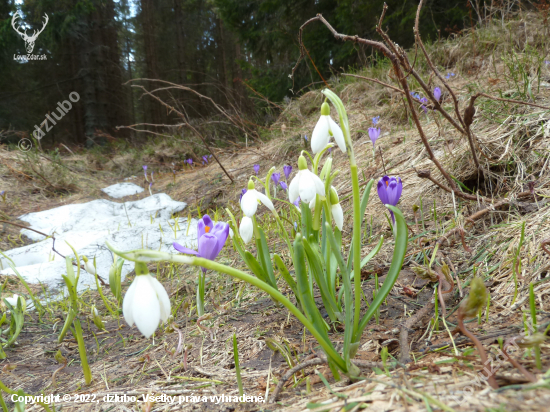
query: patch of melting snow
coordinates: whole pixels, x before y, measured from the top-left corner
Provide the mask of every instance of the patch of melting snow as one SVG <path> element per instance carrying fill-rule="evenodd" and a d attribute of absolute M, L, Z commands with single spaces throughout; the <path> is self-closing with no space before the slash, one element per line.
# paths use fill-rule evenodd
<path fill-rule="evenodd" d="M 121 198 L 133 195 L 138 194 L 144 191 L 143 188 L 133 183 L 118 183 L 107 187 L 101 190 L 105 193 L 111 197 L 116 198 Z"/>
<path fill-rule="evenodd" d="M 80 204 L 65 205 L 54 209 L 23 215 L 19 219 L 30 223 L 31 228 L 56 237 L 55 246 L 57 251 L 65 256 L 75 256 L 66 242 L 72 245 L 80 256 L 86 255 L 92 262 L 95 256 L 98 274 L 107 282 L 110 268 L 113 262 L 113 256 L 104 243 L 107 241 L 120 250 L 129 250 L 145 248 L 175 253 L 171 243 L 175 241 L 189 248 L 196 248 L 197 240 L 197 219 L 187 222 L 187 218 L 178 218 L 178 227 L 171 215 L 186 208 L 186 203 L 172 200 L 167 194 L 157 194 L 137 201 L 118 203 L 102 199 Z M 66 274 L 66 264 L 63 258 L 52 251 L 53 240 L 23 228 L 21 233 L 37 243 L 3 252 L 14 261 L 17 271 L 29 282 L 41 282 L 53 289 L 63 285 L 62 274 Z M 95 289 L 95 277 L 82 270 L 77 290 L 82 291 L 90 287 Z M 6 258 L 0 257 L 0 274 L 14 274 Z M 125 261 L 122 271 L 122 278 L 134 269 L 134 263 Z"/>

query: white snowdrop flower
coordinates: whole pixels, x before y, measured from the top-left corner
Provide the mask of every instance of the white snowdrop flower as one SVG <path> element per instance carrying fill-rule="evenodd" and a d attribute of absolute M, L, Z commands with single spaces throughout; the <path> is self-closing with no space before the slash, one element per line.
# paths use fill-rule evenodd
<path fill-rule="evenodd" d="M 298 162 L 299 171 L 298 172 L 290 184 L 288 192 L 290 202 L 294 203 L 299 196 L 301 201 L 309 203 L 314 199 L 316 194 L 323 196 L 325 196 L 325 191 L 324 184 L 318 176 L 307 169 L 307 162 L 304 156 L 300 155 Z"/>
<path fill-rule="evenodd" d="M 247 216 L 244 216 L 241 222 L 239 229 L 239 233 L 245 244 L 249 243 L 253 236 L 253 223 L 251 218 Z"/>
<path fill-rule="evenodd" d="M 26 305 L 26 301 L 23 297 L 16 294 L 15 294 L 10 298 L 11 297 L 4 298 L 10 305 L 16 309 L 18 300 L 19 298 L 21 301 L 21 307 L 24 313 L 25 311 L 27 306 Z"/>
<path fill-rule="evenodd" d="M 272 211 L 274 210 L 274 206 L 271 200 L 265 195 L 255 190 L 254 182 L 250 179 L 248 183 L 248 189 L 246 193 L 242 196 L 241 203 L 241 208 L 246 217 L 252 218 L 255 214 L 259 203 L 263 203 L 266 207 Z"/>
<path fill-rule="evenodd" d="M 94 275 L 96 274 L 96 270 L 93 264 L 93 262 L 90 262 L 88 258 L 86 256 L 82 256 L 82 260 L 84 261 L 84 267 L 86 271 L 87 272 L 92 275 Z"/>
<path fill-rule="evenodd" d="M 167 293 L 161 283 L 155 278 L 149 274 L 146 264 L 142 263 L 136 262 L 135 268 L 136 272 L 136 276 L 125 295 L 123 302 L 123 314 L 125 319 L 129 326 L 136 325 L 138 329 L 145 337 L 149 338 L 154 333 L 161 321 L 165 322 L 171 314 L 171 304 Z"/>
<path fill-rule="evenodd" d="M 343 210 L 339 202 L 338 195 L 335 188 L 331 185 L 330 193 L 331 211 L 332 217 L 336 225 L 341 232 L 343 228 L 344 219 Z"/>
<path fill-rule="evenodd" d="M 321 115 L 313 131 L 311 139 L 311 146 L 313 153 L 317 153 L 324 149 L 329 142 L 331 136 L 333 136 L 340 150 L 345 153 L 346 149 L 345 139 L 342 131 L 340 127 L 330 116 L 330 108 L 328 103 L 324 102 L 321 107 Z"/>

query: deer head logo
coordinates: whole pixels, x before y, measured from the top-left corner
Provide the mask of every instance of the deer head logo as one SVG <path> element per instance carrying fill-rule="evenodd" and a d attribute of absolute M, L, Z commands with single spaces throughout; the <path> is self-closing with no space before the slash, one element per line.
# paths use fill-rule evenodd
<path fill-rule="evenodd" d="M 49 20 L 48 16 L 45 12 L 45 20 L 43 26 L 41 30 L 34 30 L 33 35 L 31 36 L 27 36 L 26 29 L 23 31 L 21 31 L 21 24 L 16 22 L 18 20 L 23 18 L 18 10 L 13 16 L 12 21 L 12 26 L 15 31 L 20 35 L 25 42 L 26 49 L 29 54 L 33 51 L 35 44 L 36 39 L 45 28 Z"/>

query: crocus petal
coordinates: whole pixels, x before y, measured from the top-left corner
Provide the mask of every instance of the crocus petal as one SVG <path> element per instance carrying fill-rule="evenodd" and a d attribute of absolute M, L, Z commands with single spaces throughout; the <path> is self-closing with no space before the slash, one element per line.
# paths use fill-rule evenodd
<path fill-rule="evenodd" d="M 145 278 L 146 275 L 139 275 L 134 281 L 136 284 L 132 305 L 132 311 L 133 319 L 138 329 L 145 337 L 149 338 L 156 330 L 160 322 L 160 306 L 159 301 L 155 292 L 151 286 L 151 282 Z"/>
<path fill-rule="evenodd" d="M 168 294 L 162 284 L 154 277 L 150 276 L 149 280 L 153 289 L 156 293 L 159 301 L 160 307 L 160 317 L 163 322 L 165 322 L 171 314 L 171 306 Z"/>
<path fill-rule="evenodd" d="M 315 154 L 319 152 L 326 147 L 329 141 L 329 122 L 330 116 L 325 116 L 321 115 L 313 131 L 311 139 L 311 144 L 312 152 Z"/>
<path fill-rule="evenodd" d="M 198 255 L 198 252 L 194 250 L 183 246 L 176 242 L 173 242 L 173 247 L 178 251 L 181 253 L 187 254 Z"/>
<path fill-rule="evenodd" d="M 198 221 L 197 228 L 197 239 L 200 239 L 205 233 L 205 226 L 206 226 L 202 218 Z"/>
<path fill-rule="evenodd" d="M 241 221 L 241 223 L 239 229 L 239 233 L 245 244 L 249 243 L 252 238 L 253 234 L 253 224 L 252 219 L 245 215 Z"/>
<path fill-rule="evenodd" d="M 218 247 L 218 238 L 210 233 L 207 233 L 201 237 L 198 241 L 198 248 L 200 256 L 210 260 L 214 260 L 219 252 Z"/>
<path fill-rule="evenodd" d="M 289 200 L 292 204 L 293 203 L 298 199 L 299 195 L 299 190 L 300 172 L 299 172 L 290 183 L 288 192 L 289 196 Z"/>
<path fill-rule="evenodd" d="M 330 117 L 329 116 L 329 121 L 330 129 L 338 146 L 342 152 L 346 153 L 346 148 L 345 139 L 342 131 L 339 125 Z"/>
<path fill-rule="evenodd" d="M 243 196 L 241 200 L 241 208 L 243 212 L 246 216 L 250 217 L 254 216 L 257 210 L 258 204 L 257 197 L 254 190 L 248 190 Z"/>
<path fill-rule="evenodd" d="M 339 230 L 342 231 L 343 227 L 344 219 L 343 210 L 340 204 L 338 203 L 339 204 L 332 205 L 331 210 L 332 216 L 335 223 Z"/>
<path fill-rule="evenodd" d="M 132 309 L 132 303 L 134 299 L 136 287 L 136 278 L 134 280 L 128 289 L 124 297 L 123 302 L 123 315 L 126 321 L 129 326 L 134 326 L 134 319 Z"/>
<path fill-rule="evenodd" d="M 213 235 L 217 237 L 218 241 L 218 253 L 220 252 L 223 247 L 229 235 L 229 229 L 230 229 L 228 224 L 223 222 L 218 222 L 214 227 L 214 228 L 211 232 Z"/>
<path fill-rule="evenodd" d="M 387 204 L 394 206 L 396 205 L 399 199 L 397 196 L 398 187 L 397 189 L 398 184 L 395 178 L 392 178 L 389 183 L 388 187 L 387 188 Z"/>
<path fill-rule="evenodd" d="M 201 220 L 204 222 L 205 226 L 207 226 L 211 229 L 213 228 L 214 224 L 214 223 L 208 214 L 204 214 Z"/>
<path fill-rule="evenodd" d="M 383 205 L 384 204 L 388 204 L 388 197 L 386 187 L 386 185 L 382 178 L 380 179 L 377 185 L 377 189 L 378 195 Z"/>
<path fill-rule="evenodd" d="M 258 192 L 256 192 L 256 195 L 259 200 L 269 209 L 272 211 L 274 210 L 274 206 L 272 202 L 267 196 L 262 193 Z"/>

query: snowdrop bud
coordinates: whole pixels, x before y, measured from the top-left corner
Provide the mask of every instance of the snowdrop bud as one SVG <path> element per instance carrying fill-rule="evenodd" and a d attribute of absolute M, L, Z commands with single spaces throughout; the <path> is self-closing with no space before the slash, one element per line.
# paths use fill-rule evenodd
<path fill-rule="evenodd" d="M 299 170 L 302 170 L 307 169 L 307 162 L 304 156 L 302 155 L 300 155 L 298 161 L 298 166 Z"/>
<path fill-rule="evenodd" d="M 486 304 L 487 298 L 487 291 L 482 279 L 476 276 L 471 282 L 471 286 L 469 295 L 466 299 L 461 302 L 460 309 L 466 318 L 470 318 L 475 317 L 484 304 Z"/>
<path fill-rule="evenodd" d="M 96 270 L 92 262 L 90 262 L 88 258 L 86 256 L 82 256 L 82 260 L 85 262 L 84 265 L 85 270 L 90 274 L 94 275 L 96 274 Z"/>
<path fill-rule="evenodd" d="M 334 205 L 339 203 L 339 198 L 335 188 L 332 186 L 331 185 L 330 192 L 330 202 L 333 206 Z"/>
<path fill-rule="evenodd" d="M 255 189 L 255 185 L 252 179 L 249 179 L 248 184 L 248 190 L 253 190 Z"/>
<path fill-rule="evenodd" d="M 91 313 L 93 321 L 97 328 L 101 330 L 105 329 L 104 325 L 100 316 L 94 304 L 91 308 Z"/>
<path fill-rule="evenodd" d="M 321 107 L 321 115 L 326 116 L 330 115 L 330 107 L 328 103 L 326 102 L 324 102 Z"/>

